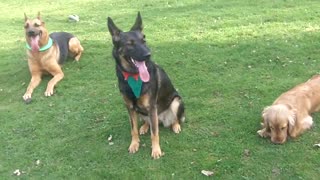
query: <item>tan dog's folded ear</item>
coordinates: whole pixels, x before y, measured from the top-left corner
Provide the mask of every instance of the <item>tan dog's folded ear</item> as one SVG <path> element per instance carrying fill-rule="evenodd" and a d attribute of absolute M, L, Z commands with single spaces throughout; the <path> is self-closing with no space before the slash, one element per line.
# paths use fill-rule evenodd
<path fill-rule="evenodd" d="M 295 137 L 295 134 L 294 131 L 295 133 L 294 129 L 296 128 L 294 128 L 296 124 L 297 114 L 297 110 L 295 109 L 290 109 L 290 114 L 288 118 L 288 133 L 291 137 Z"/>
<path fill-rule="evenodd" d="M 266 128 L 267 132 L 268 131 L 269 133 L 270 129 L 268 121 L 268 112 L 270 108 L 270 106 L 266 106 L 268 107 L 265 107 L 262 113 L 263 123 L 263 127 Z"/>
<path fill-rule="evenodd" d="M 263 122 L 261 123 L 262 127 L 262 129 L 257 131 L 257 132 L 260 136 L 264 138 L 266 137 L 270 137 L 270 132 L 271 132 L 268 121 L 268 117 L 267 117 L 269 112 L 267 111 L 271 108 L 269 107 L 265 107 L 262 113 L 262 120 Z"/>

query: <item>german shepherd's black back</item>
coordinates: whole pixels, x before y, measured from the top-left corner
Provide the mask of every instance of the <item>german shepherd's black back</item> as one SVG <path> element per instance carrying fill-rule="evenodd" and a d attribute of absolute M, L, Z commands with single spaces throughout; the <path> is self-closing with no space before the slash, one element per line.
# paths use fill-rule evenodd
<path fill-rule="evenodd" d="M 159 134 L 158 125 L 161 121 L 166 127 L 171 126 L 175 133 L 179 133 L 181 130 L 180 123 L 184 121 L 184 106 L 181 98 L 171 82 L 168 76 L 162 68 L 157 65 L 150 59 L 151 55 L 151 51 L 146 45 L 145 36 L 142 32 L 143 29 L 141 16 L 139 12 L 135 23 L 129 32 L 122 32 L 114 23 L 110 17 L 108 17 L 108 27 L 111 34 L 114 47 L 112 53 L 116 63 L 116 72 L 119 84 L 119 88 L 127 107 L 130 119 L 132 140 L 129 149 L 130 154 L 138 151 L 139 145 L 139 134 L 146 134 L 150 126 L 152 145 L 152 157 L 156 159 L 162 155 L 161 149 L 159 143 Z M 145 122 L 138 133 L 138 122 L 137 124 L 138 115 Z"/>

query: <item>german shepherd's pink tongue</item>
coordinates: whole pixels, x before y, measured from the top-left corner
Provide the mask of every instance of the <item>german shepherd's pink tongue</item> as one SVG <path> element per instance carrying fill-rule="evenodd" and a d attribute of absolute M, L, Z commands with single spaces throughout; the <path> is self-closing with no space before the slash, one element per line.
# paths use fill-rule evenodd
<path fill-rule="evenodd" d="M 135 61 L 136 63 L 137 68 L 138 66 L 139 71 L 139 75 L 142 81 L 144 82 L 148 82 L 150 80 L 150 76 L 146 66 L 145 61 L 139 62 L 140 61 Z"/>
<path fill-rule="evenodd" d="M 39 51 L 40 47 L 39 46 L 39 35 L 32 37 L 31 38 L 31 45 L 32 51 Z"/>

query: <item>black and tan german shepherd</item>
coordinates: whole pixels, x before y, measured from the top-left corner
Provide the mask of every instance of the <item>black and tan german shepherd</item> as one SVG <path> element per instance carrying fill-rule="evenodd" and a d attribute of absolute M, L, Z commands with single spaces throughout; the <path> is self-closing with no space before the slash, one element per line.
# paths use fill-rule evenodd
<path fill-rule="evenodd" d="M 151 156 L 155 159 L 160 158 L 163 154 L 160 147 L 159 140 L 159 130 L 158 126 L 160 122 L 166 127 L 171 126 L 173 131 L 178 134 L 181 130 L 180 124 L 185 120 L 184 109 L 184 105 L 181 98 L 171 82 L 168 76 L 162 68 L 157 65 L 150 59 L 151 55 L 150 49 L 146 45 L 145 35 L 142 32 L 143 29 L 141 16 L 139 11 L 135 23 L 129 32 L 122 32 L 114 23 L 110 17 L 108 17 L 108 28 L 111 34 L 114 47 L 112 53 L 116 63 L 116 72 L 119 84 L 119 88 L 125 102 L 129 114 L 131 125 L 131 132 L 132 140 L 129 149 L 129 153 L 134 153 L 138 151 L 139 147 L 139 134 L 146 134 L 150 126 L 151 131 L 152 151 Z M 138 117 L 145 121 L 138 133 Z"/>
<path fill-rule="evenodd" d="M 28 18 L 26 14 L 24 14 L 25 18 L 25 22 L 24 24 L 26 43 L 28 60 L 28 64 L 31 75 L 31 79 L 23 98 L 26 103 L 31 102 L 31 97 L 34 90 L 39 84 L 43 75 L 46 74 L 51 74 L 53 77 L 48 83 L 45 93 L 45 96 L 52 96 L 54 92 L 54 87 L 59 81 L 63 79 L 64 75 L 61 66 L 68 56 L 72 56 L 78 62 L 84 49 L 81 45 L 79 40 L 73 35 L 69 33 L 65 32 L 56 32 L 49 34 L 49 33 L 45 26 L 45 23 L 40 16 L 40 11 L 37 17 L 33 19 Z"/>

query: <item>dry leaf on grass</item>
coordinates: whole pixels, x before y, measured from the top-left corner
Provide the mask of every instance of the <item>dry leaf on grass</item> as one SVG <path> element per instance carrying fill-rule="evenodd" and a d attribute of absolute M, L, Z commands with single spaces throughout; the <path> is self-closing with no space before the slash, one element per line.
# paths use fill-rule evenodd
<path fill-rule="evenodd" d="M 312 146 L 320 148 L 320 143 L 319 144 L 315 144 Z"/>
<path fill-rule="evenodd" d="M 109 135 L 108 140 L 109 142 L 112 141 L 112 135 Z"/>
<path fill-rule="evenodd" d="M 107 139 L 109 143 L 109 145 L 114 145 L 114 141 L 113 143 L 112 140 L 113 136 L 111 135 L 109 135 L 109 137 Z"/>
<path fill-rule="evenodd" d="M 19 176 L 23 173 L 18 169 L 16 169 L 13 173 L 14 175 Z"/>
<path fill-rule="evenodd" d="M 245 149 L 243 153 L 243 154 L 245 157 L 249 157 L 250 155 L 250 150 L 249 149 Z"/>
<path fill-rule="evenodd" d="M 215 173 L 212 171 L 202 170 L 201 173 L 206 176 L 211 176 Z"/>
<path fill-rule="evenodd" d="M 272 169 L 272 173 L 275 175 L 280 175 L 281 171 L 279 168 L 276 167 Z"/>

